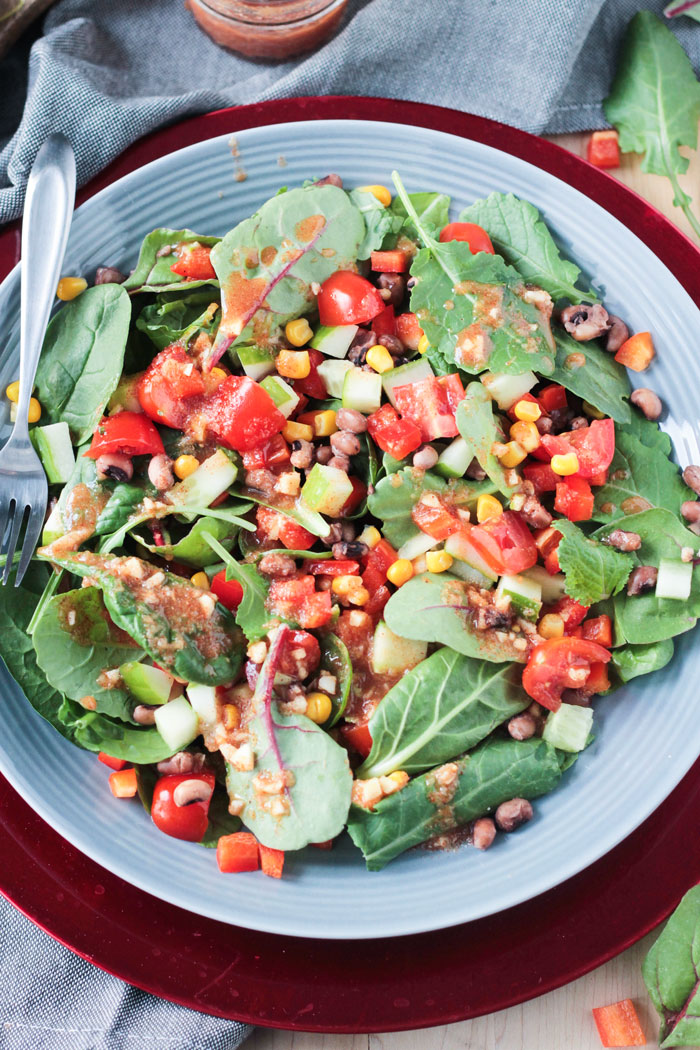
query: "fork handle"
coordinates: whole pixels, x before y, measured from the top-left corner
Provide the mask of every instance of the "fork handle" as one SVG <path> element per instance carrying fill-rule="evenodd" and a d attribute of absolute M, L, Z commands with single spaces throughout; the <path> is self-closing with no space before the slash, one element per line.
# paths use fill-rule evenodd
<path fill-rule="evenodd" d="M 28 180 L 22 230 L 20 350 L 20 370 L 16 430 L 28 431 L 28 409 L 39 359 L 66 248 L 74 204 L 76 177 L 75 159 L 71 145 L 63 135 L 55 134 L 47 138 L 39 150 Z"/>

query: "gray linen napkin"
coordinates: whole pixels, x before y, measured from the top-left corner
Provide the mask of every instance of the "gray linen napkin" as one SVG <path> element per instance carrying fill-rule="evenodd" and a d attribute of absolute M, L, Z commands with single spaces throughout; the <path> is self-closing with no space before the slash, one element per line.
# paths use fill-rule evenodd
<path fill-rule="evenodd" d="M 361 94 L 426 101 L 477 113 L 535 132 L 573 131 L 605 126 L 600 103 L 606 94 L 622 29 L 641 5 L 661 13 L 663 0 L 453 0 L 354 0 L 340 33 L 316 53 L 286 63 L 253 61 L 219 50 L 197 27 L 179 0 L 60 0 L 45 19 L 45 35 L 34 43 L 26 70 L 26 41 L 0 64 L 0 223 L 20 216 L 27 175 L 41 142 L 50 131 L 61 130 L 71 139 L 77 154 L 79 182 L 84 184 L 135 139 L 170 121 L 223 106 L 298 95 Z M 170 1050 L 230 1050 L 240 1045 L 250 1030 L 244 1026 L 193 1013 L 151 997 L 97 970 L 41 933 L 0 898 L 0 1050 L 120 1050 L 133 1046 Z M 672 25 L 697 67 L 700 62 L 700 26 L 682 18 Z"/>

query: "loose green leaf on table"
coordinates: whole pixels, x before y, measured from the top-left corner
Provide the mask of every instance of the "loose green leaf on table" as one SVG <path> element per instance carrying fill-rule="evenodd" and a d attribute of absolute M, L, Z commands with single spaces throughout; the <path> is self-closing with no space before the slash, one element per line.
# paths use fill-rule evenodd
<path fill-rule="evenodd" d="M 573 523 L 564 519 L 557 519 L 554 525 L 563 537 L 557 549 L 560 566 L 566 577 L 566 593 L 582 605 L 589 606 L 619 593 L 624 586 L 634 566 L 634 561 L 631 556 L 604 544 L 598 539 L 589 538 Z"/>
<path fill-rule="evenodd" d="M 661 1050 L 671 1047 L 700 1045 L 700 984 L 697 976 L 700 971 L 700 886 L 695 886 L 686 893 L 645 958 L 642 969 L 643 977 L 653 1003 L 661 1019 L 659 1041 Z"/>
<path fill-rule="evenodd" d="M 615 359 L 613 354 L 606 352 L 594 341 L 579 343 L 563 330 L 555 326 L 553 330 L 556 343 L 556 355 L 555 368 L 551 376 L 551 382 L 558 383 L 620 424 L 629 424 L 633 414 L 628 401 L 630 386 L 626 371 Z M 580 364 L 583 357 L 586 364 Z"/>
<path fill-rule="evenodd" d="M 503 430 L 493 411 L 494 403 L 483 384 L 477 381 L 468 384 L 464 398 L 457 407 L 456 421 L 461 436 L 466 442 L 472 455 L 491 480 L 498 491 L 507 496 L 512 495 L 514 488 L 507 483 L 505 470 L 492 451 L 493 444 L 503 441 Z"/>
<path fill-rule="evenodd" d="M 69 426 L 74 443 L 78 445 L 90 440 L 121 375 L 131 315 L 131 306 L 128 295 L 120 285 L 106 284 L 87 289 L 75 299 L 65 304 L 49 323 L 36 376 L 36 394 L 42 405 L 48 422 L 65 421 Z"/>
<path fill-rule="evenodd" d="M 526 708 L 531 702 L 522 689 L 520 666 L 512 664 L 495 665 L 464 656 L 448 648 L 442 648 L 410 670 L 389 691 L 374 710 L 369 723 L 372 750 L 356 775 L 363 778 L 385 775 L 399 769 L 412 775 L 462 754 L 479 743 L 499 725 Z"/>
<path fill-rule="evenodd" d="M 220 238 L 199 235 L 190 230 L 175 230 L 168 228 L 158 228 L 147 235 L 142 243 L 136 268 L 121 286 L 131 292 L 160 292 L 181 290 L 189 293 L 205 284 L 216 286 L 217 282 L 213 279 L 203 281 L 186 279 L 172 272 L 171 267 L 176 261 L 174 250 L 178 244 L 196 242 L 205 246 L 213 246 L 219 243 Z M 172 248 L 173 252 L 167 252 L 167 248 Z"/>

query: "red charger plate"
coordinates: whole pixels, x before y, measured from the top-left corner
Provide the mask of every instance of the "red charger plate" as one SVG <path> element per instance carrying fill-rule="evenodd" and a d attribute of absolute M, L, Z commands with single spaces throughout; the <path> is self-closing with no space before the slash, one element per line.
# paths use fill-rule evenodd
<path fill-rule="evenodd" d="M 134 985 L 188 1007 L 224 1017 L 293 1030 L 360 1033 L 410 1029 L 453 1022 L 506 1008 L 572 981 L 628 947 L 668 915 L 684 892 L 700 878 L 700 836 L 696 833 L 700 799 L 700 761 L 654 814 L 619 846 L 577 876 L 529 902 L 487 918 L 439 932 L 380 941 L 317 941 L 264 934 L 205 919 L 160 901 L 111 874 L 70 845 L 37 816 L 0 776 L 0 891 L 41 928 L 92 963 Z M 282 100 L 209 113 L 162 130 L 132 146 L 77 195 L 79 203 L 126 173 L 171 151 L 217 135 L 263 125 L 310 119 L 370 119 L 432 128 L 488 144 L 549 171 L 597 201 L 650 246 L 700 306 L 700 254 L 689 239 L 643 199 L 606 174 L 551 143 L 498 123 L 444 108 L 385 99 L 327 97 Z M 4 276 L 19 258 L 18 224 L 0 234 L 0 275 Z"/>

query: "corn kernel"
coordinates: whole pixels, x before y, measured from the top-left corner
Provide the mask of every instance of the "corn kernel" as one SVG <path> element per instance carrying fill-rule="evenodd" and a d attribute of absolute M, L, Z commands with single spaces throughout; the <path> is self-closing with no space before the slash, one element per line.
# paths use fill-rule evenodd
<path fill-rule="evenodd" d="M 427 352 L 430 347 L 430 343 L 427 336 L 424 333 L 420 338 L 418 345 L 418 350 L 419 354 L 423 355 Z"/>
<path fill-rule="evenodd" d="M 19 396 L 19 382 L 18 380 L 9 384 L 6 389 L 6 395 L 9 400 L 14 403 L 17 403 Z"/>
<path fill-rule="evenodd" d="M 227 373 L 222 368 L 218 367 L 214 367 L 211 371 L 211 376 L 221 382 L 227 377 Z"/>
<path fill-rule="evenodd" d="M 499 500 L 491 495 L 483 494 L 478 497 L 476 511 L 477 521 L 481 523 L 493 517 L 500 517 L 503 512 L 503 507 Z"/>
<path fill-rule="evenodd" d="M 579 469 L 579 462 L 576 453 L 572 452 L 566 454 L 553 456 L 550 464 L 552 471 L 556 474 L 562 476 L 569 476 L 577 473 Z"/>
<path fill-rule="evenodd" d="M 308 322 L 305 318 L 289 321 L 285 327 L 285 335 L 287 339 L 293 346 L 300 347 L 306 345 L 313 336 L 313 332 Z"/>
<path fill-rule="evenodd" d="M 235 730 L 239 728 L 240 724 L 240 713 L 235 704 L 225 704 L 223 708 L 224 720 L 224 726 L 226 730 Z"/>
<path fill-rule="evenodd" d="M 278 353 L 275 363 L 278 374 L 286 378 L 301 379 L 308 377 L 311 368 L 309 354 L 307 350 L 299 351 L 283 350 Z"/>
<path fill-rule="evenodd" d="M 70 301 L 74 299 L 84 292 L 88 286 L 86 280 L 81 277 L 66 277 L 59 280 L 56 292 L 57 297 L 63 301 Z"/>
<path fill-rule="evenodd" d="M 314 430 L 317 437 L 327 437 L 337 432 L 338 428 L 336 424 L 336 412 L 330 409 L 316 413 L 314 420 Z"/>
<path fill-rule="evenodd" d="M 348 596 L 348 600 L 352 605 L 361 607 L 368 603 L 370 599 L 370 592 L 361 584 L 350 590 Z M 354 578 L 359 581 L 359 577 Z"/>
<path fill-rule="evenodd" d="M 550 613 L 544 615 L 540 621 L 537 629 L 540 636 L 545 639 L 558 638 L 563 636 L 565 627 L 564 622 L 561 616 L 555 613 Z"/>
<path fill-rule="evenodd" d="M 338 595 L 346 596 L 361 585 L 361 581 L 358 576 L 348 575 L 341 575 L 333 578 L 332 585 L 332 592 Z"/>
<path fill-rule="evenodd" d="M 375 372 L 382 373 L 389 371 L 394 367 L 393 359 L 387 348 L 379 344 L 374 344 L 367 352 L 366 357 L 366 361 Z"/>
<path fill-rule="evenodd" d="M 42 409 L 40 402 L 35 397 L 30 398 L 28 413 L 28 423 L 37 423 L 41 417 Z"/>
<path fill-rule="evenodd" d="M 591 404 L 584 400 L 582 403 L 582 408 L 586 415 L 594 419 L 600 420 L 606 418 L 606 415 Z"/>
<path fill-rule="evenodd" d="M 499 453 L 498 458 L 502 466 L 506 468 L 513 468 L 520 464 L 526 457 L 527 453 L 517 441 L 511 441 L 501 447 L 505 450 Z"/>
<path fill-rule="evenodd" d="M 358 536 L 357 541 L 366 545 L 369 549 L 373 549 L 377 546 L 381 539 L 381 534 L 375 526 L 370 525 L 365 527 L 361 534 Z"/>
<path fill-rule="evenodd" d="M 391 192 L 386 186 L 380 185 L 369 185 L 358 188 L 363 192 L 371 192 L 383 206 L 387 207 L 391 204 L 392 198 Z"/>
<path fill-rule="evenodd" d="M 397 560 L 391 564 L 387 570 L 387 580 L 398 588 L 410 580 L 414 573 L 413 566 L 409 560 L 403 558 Z"/>
<path fill-rule="evenodd" d="M 286 441 L 291 444 L 295 441 L 302 440 L 313 441 L 313 428 L 307 424 L 303 424 L 293 421 L 288 421 L 282 431 L 282 434 Z"/>
<path fill-rule="evenodd" d="M 330 716 L 332 711 L 332 703 L 330 697 L 323 693 L 319 692 L 313 692 L 307 695 L 307 701 L 306 716 L 315 723 L 320 725 L 326 722 Z"/>
<path fill-rule="evenodd" d="M 429 551 L 425 554 L 427 571 L 435 573 L 440 573 L 449 570 L 453 562 L 452 556 L 446 550 L 438 550 L 434 551 Z"/>
<path fill-rule="evenodd" d="M 409 780 L 408 774 L 402 770 L 397 770 L 388 775 L 388 779 L 392 781 L 398 785 L 399 789 L 405 787 Z"/>
<path fill-rule="evenodd" d="M 191 455 L 181 455 L 175 460 L 173 468 L 176 475 L 181 480 L 187 478 L 197 470 L 199 466 L 199 462 L 195 456 Z"/>
<path fill-rule="evenodd" d="M 196 573 L 190 578 L 190 582 L 197 587 L 204 590 L 209 590 L 209 579 L 205 571 L 201 571 Z"/>
<path fill-rule="evenodd" d="M 540 445 L 540 435 L 534 422 L 519 421 L 511 426 L 510 431 L 510 437 L 528 453 L 535 451 Z"/>
<path fill-rule="evenodd" d="M 542 413 L 539 404 L 524 399 L 517 402 L 512 410 L 519 421 L 535 423 L 541 417 Z"/>

